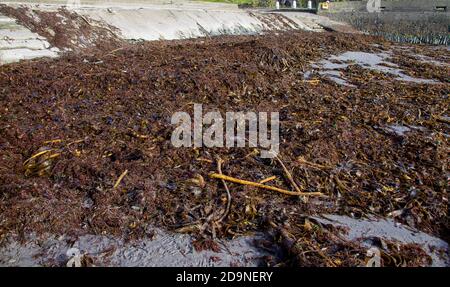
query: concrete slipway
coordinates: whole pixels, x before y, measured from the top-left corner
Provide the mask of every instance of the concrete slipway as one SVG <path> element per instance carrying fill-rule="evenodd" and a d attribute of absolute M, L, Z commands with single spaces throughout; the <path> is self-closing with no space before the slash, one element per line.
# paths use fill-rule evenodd
<path fill-rule="evenodd" d="M 260 10 L 243 10 L 232 4 L 212 3 L 182 0 L 154 0 L 148 1 L 136 0 L 127 2 L 118 0 L 100 1 L 75 1 L 47 0 L 45 1 L 1 1 L 1 3 L 13 7 L 28 7 L 33 17 L 40 17 L 33 11 L 56 11 L 62 7 L 103 23 L 117 28 L 119 32 L 119 37 L 129 40 L 168 40 L 227 34 L 246 34 L 261 33 L 267 30 L 301 29 L 312 31 L 323 31 L 323 27 L 337 27 L 341 30 L 345 30 L 347 26 L 322 16 L 307 13 L 293 12 L 281 12 L 277 13 Z M 39 57 L 56 57 L 60 51 L 48 43 L 46 39 L 32 32 L 27 28 L 16 23 L 16 20 L 0 14 L 0 64 Z"/>
<path fill-rule="evenodd" d="M 207 250 L 196 251 L 192 243 L 192 239 L 190 235 L 167 232 L 150 226 L 149 230 L 152 234 L 152 238 L 137 241 L 127 242 L 122 239 L 99 235 L 87 235 L 79 237 L 73 244 L 69 245 L 65 236 L 60 237 L 49 235 L 45 238 L 30 238 L 25 245 L 15 241 L 11 241 L 0 248 L 0 266 L 64 266 L 72 256 L 67 253 L 75 248 L 81 255 L 91 257 L 97 266 L 144 266 L 148 267 L 167 266 L 184 266 L 188 267 L 211 266 L 242 266 L 253 267 L 262 265 L 264 256 L 279 257 L 280 250 L 274 247 L 270 249 L 262 248 L 257 242 L 265 239 L 266 235 L 261 234 L 239 237 L 232 240 L 220 240 L 220 250 L 216 251 Z M 350 229 L 349 233 L 342 235 L 348 240 L 361 240 L 368 251 L 372 245 L 371 240 L 375 238 L 382 238 L 386 240 L 394 240 L 403 244 L 415 243 L 423 247 L 425 252 L 432 258 L 432 267 L 444 267 L 449 265 L 448 244 L 440 239 L 396 223 L 391 219 L 354 219 L 349 217 L 333 215 L 326 215 L 314 219 L 325 224 L 330 224 Z"/>

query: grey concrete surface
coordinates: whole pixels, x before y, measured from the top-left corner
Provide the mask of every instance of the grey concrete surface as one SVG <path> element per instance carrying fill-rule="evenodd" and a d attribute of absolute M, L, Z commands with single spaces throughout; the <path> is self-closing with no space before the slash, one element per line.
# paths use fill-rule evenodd
<path fill-rule="evenodd" d="M 75 248 L 84 256 L 91 259 L 91 266 L 123 266 L 127 267 L 138 266 L 154 267 L 159 266 L 201 267 L 214 266 L 244 266 L 248 267 L 257 266 L 264 266 L 264 257 L 280 258 L 281 249 L 275 246 L 270 249 L 262 248 L 257 240 L 267 240 L 266 235 L 260 233 L 249 236 L 242 236 L 232 240 L 223 240 L 218 243 L 220 248 L 217 252 L 209 250 L 196 251 L 193 245 L 191 236 L 154 229 L 154 236 L 150 239 L 143 239 L 135 241 L 124 241 L 123 239 L 99 235 L 87 235 L 81 236 L 74 241 L 64 236 L 53 236 L 49 235 L 43 238 L 32 237 L 24 244 L 11 240 L 0 248 L 0 266 L 65 266 L 70 259 L 67 255 L 68 249 Z M 440 239 L 397 223 L 391 219 L 356 219 L 344 216 L 331 215 L 312 217 L 323 224 L 345 227 L 347 232 L 341 234 L 346 240 L 356 242 L 368 250 L 373 247 L 373 239 L 388 240 L 403 244 L 418 243 L 432 259 L 432 266 L 450 266 L 448 244 Z"/>
<path fill-rule="evenodd" d="M 40 57 L 54 57 L 58 56 L 58 48 L 51 48 L 46 39 L 20 25 L 16 24 L 15 19 L 4 16 L 0 14 L 0 64 L 13 62 Z"/>
<path fill-rule="evenodd" d="M 122 266 L 131 267 L 135 266 L 146 267 L 166 267 L 175 266 L 182 267 L 243 266 L 254 267 L 263 265 L 262 257 L 273 254 L 269 251 L 258 248 L 254 241 L 265 237 L 260 234 L 240 237 L 233 240 L 224 240 L 219 243 L 220 250 L 217 252 L 209 250 L 196 251 L 193 245 L 191 236 L 175 233 L 166 232 L 155 228 L 153 238 L 126 242 L 123 239 L 98 235 L 87 235 L 79 237 L 72 245 L 68 243 L 68 238 L 64 237 L 48 236 L 42 239 L 32 238 L 26 244 L 21 244 L 16 241 L 11 241 L 0 249 L 0 266 L 65 266 L 69 258 L 66 254 L 70 248 L 76 248 L 82 254 L 91 258 L 93 266 Z"/>
<path fill-rule="evenodd" d="M 311 66 L 312 70 L 305 72 L 305 77 L 307 78 L 315 71 L 320 74 L 328 77 L 335 82 L 341 85 L 355 87 L 348 83 L 346 79 L 341 73 L 341 72 L 351 65 L 358 65 L 365 69 L 377 71 L 391 76 L 394 80 L 398 81 L 431 84 L 441 83 L 436 80 L 412 77 L 408 75 L 397 65 L 389 61 L 389 59 L 392 55 L 392 51 L 387 51 L 383 53 L 372 53 L 356 51 L 350 51 L 337 55 L 331 55 L 328 59 L 324 59 L 316 63 Z M 440 67 L 449 65 L 441 62 L 433 61 L 432 64 Z M 419 58 L 425 56 L 418 55 Z"/>

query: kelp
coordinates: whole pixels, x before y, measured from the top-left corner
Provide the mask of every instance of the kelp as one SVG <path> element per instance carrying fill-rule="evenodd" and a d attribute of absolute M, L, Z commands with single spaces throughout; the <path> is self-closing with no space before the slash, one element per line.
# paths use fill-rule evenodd
<path fill-rule="evenodd" d="M 423 65 L 427 77 L 436 79 L 436 83 L 402 82 L 389 75 L 354 65 L 340 71 L 352 86 L 339 85 L 319 73 L 313 73 L 313 80 L 305 80 L 304 76 L 314 62 L 345 51 L 392 52 L 397 55 L 406 49 L 372 36 L 293 31 L 255 36 L 229 36 L 184 40 L 147 42 L 109 50 L 69 53 L 58 59 L 42 59 L 0 66 L 0 239 L 16 236 L 23 238 L 28 234 L 104 234 L 136 239 L 147 237 L 149 225 L 191 234 L 197 238 L 199 250 L 211 245 L 213 238 L 231 238 L 258 231 L 268 232 L 268 220 L 275 225 L 281 241 L 291 253 L 292 264 L 334 266 L 361 265 L 366 258 L 359 245 L 340 241 L 333 232 L 314 223 L 299 222 L 302 227 L 283 224 L 297 218 L 325 213 L 362 217 L 369 215 L 388 217 L 420 230 L 444 237 L 448 230 L 448 106 L 449 84 L 443 77 L 440 65 Z M 192 112 L 192 103 L 202 103 L 205 111 L 233 111 L 280 112 L 280 160 L 263 159 L 254 148 L 175 148 L 171 143 L 172 126 L 169 120 L 175 111 Z M 419 46 L 406 46 L 422 54 L 448 64 L 448 50 Z M 413 73 L 420 63 L 397 61 L 400 69 Z M 290 194 L 260 189 L 259 185 L 270 186 L 294 193 Z M 254 183 L 250 185 L 225 180 L 224 175 Z M 403 259 L 396 259 L 394 265 L 403 265 Z"/>

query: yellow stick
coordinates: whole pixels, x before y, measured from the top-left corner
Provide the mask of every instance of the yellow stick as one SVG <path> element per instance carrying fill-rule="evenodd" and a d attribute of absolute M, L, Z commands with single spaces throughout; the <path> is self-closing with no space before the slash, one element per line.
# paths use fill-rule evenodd
<path fill-rule="evenodd" d="M 128 172 L 128 170 L 125 170 L 119 177 L 114 186 L 113 189 L 116 189 L 122 180 Z"/>
<path fill-rule="evenodd" d="M 47 158 L 50 159 L 55 158 L 60 156 L 62 154 L 58 153 L 56 153 L 51 155 Z"/>
<path fill-rule="evenodd" d="M 225 181 L 225 180 L 222 179 L 222 182 L 226 190 L 227 194 L 227 205 L 226 209 L 222 215 L 216 222 L 216 223 L 220 223 L 221 222 L 228 216 L 231 206 L 231 194 L 229 189 Z M 223 161 L 219 156 L 217 159 L 218 165 L 218 169 L 219 175 L 223 175 L 221 167 Z"/>
<path fill-rule="evenodd" d="M 203 158 L 199 157 L 201 158 L 198 158 L 195 160 L 199 161 L 211 163 L 213 163 L 213 161 L 208 159 Z"/>
<path fill-rule="evenodd" d="M 282 189 L 275 187 L 269 186 L 255 182 L 248 181 L 235 178 L 221 174 L 214 173 L 209 175 L 212 178 L 221 179 L 227 181 L 240 184 L 252 186 L 260 188 L 279 192 L 284 194 L 296 196 L 323 196 L 323 194 L 319 192 L 313 192 L 309 193 L 305 192 L 294 192 Z"/>
<path fill-rule="evenodd" d="M 288 180 L 289 180 L 296 191 L 297 193 L 301 193 L 301 191 L 299 187 L 294 180 L 291 174 L 287 168 L 278 156 L 275 157 L 275 158 L 279 163 L 282 167 Z"/>
<path fill-rule="evenodd" d="M 316 85 L 320 83 L 320 80 L 318 79 L 314 79 L 310 80 L 305 80 L 304 82 L 314 85 Z"/>
<path fill-rule="evenodd" d="M 269 177 L 260 181 L 259 183 L 262 184 L 269 182 L 276 179 L 278 177 L 274 176 L 270 176 L 272 177 Z"/>
<path fill-rule="evenodd" d="M 307 161 L 302 157 L 298 157 L 297 161 L 302 164 L 305 164 L 317 169 L 330 169 L 330 167 L 322 165 Z"/>
<path fill-rule="evenodd" d="M 80 139 L 82 140 L 77 140 L 69 143 L 68 145 L 67 143 L 67 147 L 68 147 L 73 144 L 81 143 L 82 142 L 86 140 L 84 139 Z"/>
<path fill-rule="evenodd" d="M 43 145 L 44 144 L 55 143 L 60 143 L 63 141 L 60 139 L 56 139 L 52 140 L 44 141 Z"/>
<path fill-rule="evenodd" d="M 45 150 L 37 153 L 33 155 L 22 164 L 25 165 L 31 160 L 34 158 L 38 157 L 39 156 L 47 153 L 52 151 L 52 149 L 47 149 L 49 150 Z"/>

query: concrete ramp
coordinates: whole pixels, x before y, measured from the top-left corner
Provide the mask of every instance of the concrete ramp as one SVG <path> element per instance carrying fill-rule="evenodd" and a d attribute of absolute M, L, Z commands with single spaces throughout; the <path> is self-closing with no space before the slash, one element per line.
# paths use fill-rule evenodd
<path fill-rule="evenodd" d="M 246 34 L 260 32 L 263 28 L 263 24 L 256 18 L 243 11 L 237 9 L 218 10 L 220 9 L 186 9 L 157 7 L 150 9 L 125 9 L 121 8 L 99 9 L 77 9 L 76 12 L 97 20 L 103 21 L 119 29 L 123 38 L 128 39 L 159 40 L 166 40 L 201 37 L 208 35 L 235 34 Z"/>
<path fill-rule="evenodd" d="M 16 24 L 16 20 L 12 18 L 0 15 L 0 64 L 39 57 L 57 57 L 59 49 L 50 45 L 44 37 L 40 36 L 36 33 L 31 32 L 31 31 L 23 26 Z"/>

